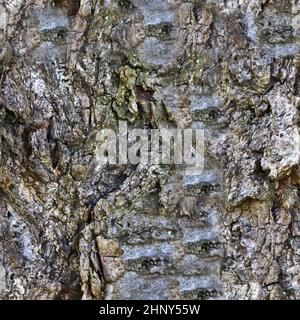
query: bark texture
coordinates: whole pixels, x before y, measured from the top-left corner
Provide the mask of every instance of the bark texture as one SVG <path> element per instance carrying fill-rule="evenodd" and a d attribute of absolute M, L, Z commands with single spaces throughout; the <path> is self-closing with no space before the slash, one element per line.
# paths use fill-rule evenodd
<path fill-rule="evenodd" d="M 278 0 L 55 0 L 0 0 L 0 294 L 2 299 L 300 299 L 300 186 L 299 131 L 300 55 L 297 1 Z M 96 159 L 97 133 L 102 128 L 117 128 L 119 119 L 127 120 L 132 128 L 206 128 L 205 170 L 194 176 L 187 176 L 181 166 L 145 165 L 102 166 Z"/>

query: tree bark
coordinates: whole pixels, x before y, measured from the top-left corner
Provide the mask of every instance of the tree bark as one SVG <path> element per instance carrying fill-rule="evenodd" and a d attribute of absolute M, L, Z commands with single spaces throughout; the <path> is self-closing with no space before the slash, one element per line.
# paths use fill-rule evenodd
<path fill-rule="evenodd" d="M 296 1 L 240 0 L 201 1 L 169 0 L 0 0 L 0 299 L 300 299 L 300 206 L 299 130 L 300 54 L 298 19 L 300 8 Z M 120 119 L 127 122 L 129 128 L 159 129 L 166 128 L 200 128 L 205 130 L 205 168 L 190 177 L 182 165 L 102 165 L 97 157 L 98 133 L 104 128 L 118 129 Z"/>

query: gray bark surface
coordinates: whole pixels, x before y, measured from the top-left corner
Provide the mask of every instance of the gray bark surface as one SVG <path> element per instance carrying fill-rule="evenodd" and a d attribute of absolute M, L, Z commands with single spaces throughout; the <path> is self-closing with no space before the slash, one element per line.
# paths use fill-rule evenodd
<path fill-rule="evenodd" d="M 299 132 L 300 54 L 297 1 L 279 0 L 193 0 L 0 0 L 0 299 L 300 299 L 300 201 Z M 118 120 L 127 120 L 131 128 L 205 128 L 205 170 L 194 176 L 188 176 L 182 166 L 142 165 L 103 166 L 96 160 L 97 132 L 103 128 L 118 128 Z"/>

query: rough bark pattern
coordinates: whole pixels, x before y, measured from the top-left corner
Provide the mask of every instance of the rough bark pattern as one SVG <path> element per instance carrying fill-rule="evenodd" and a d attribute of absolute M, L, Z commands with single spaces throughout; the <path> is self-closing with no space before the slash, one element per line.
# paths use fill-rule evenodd
<path fill-rule="evenodd" d="M 300 299 L 300 206 L 299 130 L 299 31 L 295 22 L 295 1 L 241 0 L 151 0 L 0 0 L 0 298 L 5 299 L 157 299 L 210 299 L 214 298 L 237 299 Z M 100 166 L 95 155 L 97 132 L 102 128 L 117 128 L 119 119 L 127 120 L 133 128 L 206 128 L 205 171 L 193 177 L 186 175 L 183 168 L 171 166 Z"/>

